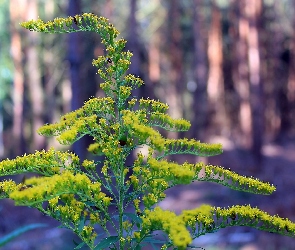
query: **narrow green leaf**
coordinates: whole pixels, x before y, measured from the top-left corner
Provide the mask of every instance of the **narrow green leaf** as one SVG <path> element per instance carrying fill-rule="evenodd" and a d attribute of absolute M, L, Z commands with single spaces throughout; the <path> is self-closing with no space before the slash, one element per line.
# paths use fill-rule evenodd
<path fill-rule="evenodd" d="M 141 246 L 139 245 L 138 245 L 133 249 L 136 250 L 141 250 Z"/>
<path fill-rule="evenodd" d="M 151 243 L 152 245 L 155 244 L 164 244 L 166 241 L 156 239 L 149 237 L 144 239 L 143 238 L 143 242 Z"/>
<path fill-rule="evenodd" d="M 34 229 L 43 227 L 47 227 L 47 224 L 35 223 L 37 224 L 31 224 L 17 229 L 13 231 L 7 235 L 1 238 L 0 239 L 0 247 L 6 245 L 7 243 L 11 241 L 15 238 L 26 232 Z"/>
<path fill-rule="evenodd" d="M 80 244 L 78 243 L 73 239 L 73 242 L 75 246 L 78 246 Z"/>
<path fill-rule="evenodd" d="M 119 237 L 117 236 L 110 236 L 108 237 L 103 240 L 97 245 L 96 246 L 94 249 L 95 250 L 105 249 L 105 248 L 118 241 L 119 239 Z"/>
<path fill-rule="evenodd" d="M 124 215 L 125 215 L 131 219 L 134 223 L 139 224 L 137 223 L 142 223 L 142 219 L 137 215 L 132 213 L 124 213 Z"/>
<path fill-rule="evenodd" d="M 77 250 L 75 249 L 81 249 L 85 244 L 85 242 L 83 242 L 78 245 L 76 245 L 78 243 L 74 242 L 75 243 L 76 247 L 73 249 Z M 74 241 L 74 240 L 73 239 L 73 241 Z"/>
<path fill-rule="evenodd" d="M 82 217 L 80 220 L 78 228 L 79 232 L 81 232 L 85 224 L 85 217 Z"/>

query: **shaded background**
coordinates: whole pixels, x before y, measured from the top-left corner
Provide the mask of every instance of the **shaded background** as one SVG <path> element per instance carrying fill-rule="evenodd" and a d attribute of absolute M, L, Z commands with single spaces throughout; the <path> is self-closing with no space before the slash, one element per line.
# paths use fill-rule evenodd
<path fill-rule="evenodd" d="M 68 34 L 44 34 L 26 31 L 18 24 L 23 21 L 40 18 L 44 20 L 86 12 L 107 17 L 128 41 L 127 48 L 134 53 L 129 72 L 144 78 L 145 84 L 134 95 L 158 99 L 169 104 L 171 117 L 189 119 L 193 126 L 185 133 L 163 133 L 170 138 L 195 138 L 204 142 L 221 142 L 224 146 L 224 155 L 207 158 L 180 156 L 171 158 L 181 163 L 186 160 L 192 163 L 201 160 L 207 163 L 221 165 L 246 176 L 254 176 L 277 185 L 277 192 L 270 196 L 250 195 L 230 190 L 213 184 L 199 183 L 170 190 L 161 205 L 177 212 L 195 207 L 204 202 L 219 206 L 251 203 L 268 212 L 295 220 L 295 185 L 294 181 L 295 155 L 295 66 L 294 58 L 295 48 L 295 1 L 289 0 L 141 0 L 99 0 L 95 1 L 65 0 L 0 0 L 0 158 L 5 159 L 53 146 L 65 151 L 69 148 L 59 145 L 55 139 L 42 137 L 35 132 L 43 123 L 55 123 L 62 114 L 78 108 L 92 96 L 104 96 L 98 86 L 101 81 L 91 63 L 92 59 L 104 53 L 98 34 L 87 32 Z M 68 230 L 55 228 L 58 224 L 33 209 L 17 207 L 10 200 L 0 200 L 0 237 L 23 225 L 33 222 L 47 222 L 50 228 L 35 230 L 22 236 L 3 249 L 73 249 L 72 234 Z M 295 249 L 295 240 L 246 228 L 223 229 L 216 234 L 201 237 L 194 243 L 207 249 Z M 87 156 L 86 147 L 91 141 L 85 137 L 71 148 L 83 159 Z M 14 177 L 20 181 L 24 176 Z"/>

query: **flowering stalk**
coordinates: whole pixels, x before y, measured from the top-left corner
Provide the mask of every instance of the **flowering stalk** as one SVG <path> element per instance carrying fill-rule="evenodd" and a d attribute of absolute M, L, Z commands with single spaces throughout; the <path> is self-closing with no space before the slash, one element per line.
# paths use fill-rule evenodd
<path fill-rule="evenodd" d="M 174 119 L 165 113 L 169 106 L 156 100 L 142 98 L 138 100 L 132 96 L 132 90 L 144 84 L 140 78 L 130 74 L 125 74 L 129 67 L 132 53 L 123 51 L 126 41 L 122 39 L 116 39 L 119 33 L 107 19 L 93 14 L 86 13 L 66 18 L 56 18 L 52 21 L 44 22 L 40 19 L 21 23 L 21 26 L 32 31 L 48 33 L 66 33 L 82 31 L 93 31 L 99 33 L 106 48 L 106 55 L 100 56 L 91 63 L 98 68 L 98 73 L 104 81 L 100 85 L 107 97 L 89 99 L 81 108 L 62 116 L 59 122 L 42 126 L 37 133 L 46 136 L 55 136 L 61 144 L 70 145 L 88 133 L 94 141 L 87 150 L 95 155 L 104 155 L 106 160 L 102 163 L 87 159 L 80 163 L 78 156 L 70 152 L 60 152 L 53 149 L 37 151 L 33 154 L 25 155 L 12 160 L 5 160 L 0 163 L 0 176 L 11 175 L 29 172 L 40 174 L 18 184 L 11 180 L 0 181 L 0 198 L 9 198 L 15 201 L 15 205 L 24 205 L 36 208 L 43 213 L 56 219 L 65 227 L 70 229 L 78 235 L 82 242 L 74 249 L 78 249 L 86 244 L 91 249 L 138 249 L 147 244 L 161 246 L 161 249 L 185 249 L 199 236 L 230 226 L 250 226 L 258 229 L 290 236 L 294 236 L 295 224 L 289 220 L 270 215 L 257 208 L 253 208 L 248 205 L 223 208 L 204 205 L 198 208 L 184 211 L 179 215 L 163 209 L 156 205 L 166 197 L 164 191 L 178 184 L 189 184 L 194 181 L 204 181 L 215 182 L 236 190 L 267 195 L 276 191 L 274 186 L 256 179 L 243 176 L 218 166 L 206 165 L 201 162 L 195 164 L 185 163 L 179 164 L 165 160 L 166 156 L 177 154 L 189 154 L 203 156 L 210 156 L 222 153 L 222 144 L 207 144 L 191 139 L 166 139 L 155 129 L 159 127 L 171 131 L 188 131 L 191 122 L 183 119 Z M 146 157 L 139 151 L 132 166 L 125 166 L 127 156 L 142 145 L 147 145 L 149 149 Z M 169 237 L 165 240 L 154 240 L 152 233 L 157 230 L 163 230 Z M 138 109 L 134 108 L 138 103 Z"/>

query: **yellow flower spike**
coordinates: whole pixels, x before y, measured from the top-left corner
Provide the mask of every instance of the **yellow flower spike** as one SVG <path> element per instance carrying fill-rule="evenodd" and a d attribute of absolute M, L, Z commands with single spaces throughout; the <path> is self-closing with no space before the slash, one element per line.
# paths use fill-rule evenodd
<path fill-rule="evenodd" d="M 58 204 L 59 197 L 58 196 L 52 199 L 48 200 L 50 206 L 53 208 Z"/>
<path fill-rule="evenodd" d="M 124 221 L 123 224 L 123 228 L 128 231 L 130 228 L 131 230 L 132 224 L 129 222 L 131 221 Z"/>
<path fill-rule="evenodd" d="M 125 168 L 123 172 L 123 175 L 126 176 L 126 175 L 129 171 L 129 169 Z"/>
<path fill-rule="evenodd" d="M 22 185 L 17 185 L 14 181 L 10 180 L 5 180 L 1 182 L 0 183 L 0 197 L 7 198 L 8 198 L 9 194 L 14 191 L 19 189 Z"/>
<path fill-rule="evenodd" d="M 131 182 L 135 189 L 139 186 L 138 185 L 139 181 L 137 177 L 133 175 L 132 175 L 129 177 Z"/>
<path fill-rule="evenodd" d="M 142 232 L 149 231 L 162 230 L 166 232 L 173 243 L 176 247 L 181 250 L 185 250 L 186 248 L 192 241 L 190 234 L 181 218 L 171 211 L 167 211 L 163 210 L 159 207 L 155 207 L 153 211 L 146 210 L 145 215 L 142 220 L 143 220 L 143 228 Z"/>
<path fill-rule="evenodd" d="M 93 160 L 90 161 L 90 160 L 85 159 L 82 163 L 82 165 L 85 169 L 90 170 L 95 170 L 96 166 Z"/>
<path fill-rule="evenodd" d="M 89 215 L 90 223 L 94 225 L 95 224 L 99 223 L 100 221 L 99 215 L 98 214 L 94 214 L 92 213 Z"/>
<path fill-rule="evenodd" d="M 101 200 L 103 200 L 103 204 L 106 206 L 109 206 L 111 202 L 113 199 L 110 197 L 105 197 Z"/>

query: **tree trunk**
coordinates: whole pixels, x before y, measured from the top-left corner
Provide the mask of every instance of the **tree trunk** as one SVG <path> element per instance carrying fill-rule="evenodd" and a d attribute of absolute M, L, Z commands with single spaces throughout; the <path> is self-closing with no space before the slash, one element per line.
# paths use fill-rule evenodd
<path fill-rule="evenodd" d="M 267 7 L 268 8 L 264 7 L 264 12 L 268 13 L 268 15 L 264 14 L 263 17 L 264 28 L 263 29 L 263 35 L 265 38 L 263 42 L 262 48 L 264 47 L 268 53 L 264 53 L 264 57 L 261 58 L 263 73 L 264 78 L 266 83 L 264 87 L 265 103 L 265 136 L 269 139 L 275 139 L 279 134 L 281 129 L 282 121 L 280 114 L 280 105 L 285 102 L 280 100 L 280 97 L 286 87 L 286 77 L 285 70 L 288 66 L 288 62 L 283 62 L 280 60 L 283 49 L 284 39 L 284 35 L 279 23 L 278 8 L 281 3 L 274 0 L 273 4 Z M 272 35 L 272 39 L 268 39 L 266 38 Z"/>
<path fill-rule="evenodd" d="M 11 54 L 15 69 L 13 79 L 14 80 L 13 85 L 13 126 L 12 130 L 13 136 L 11 147 L 13 149 L 12 156 L 19 155 L 25 152 L 24 138 L 23 129 L 23 106 L 24 84 L 24 75 L 22 62 L 23 58 L 22 53 L 21 39 L 19 29 L 20 31 L 19 22 L 23 19 L 25 11 L 25 2 L 21 0 L 10 0 L 10 13 L 11 23 L 10 27 L 11 39 Z"/>
<path fill-rule="evenodd" d="M 287 87 L 287 98 L 288 102 L 289 112 L 287 112 L 288 122 L 287 121 L 286 131 L 287 129 L 289 130 L 295 126 L 295 57 L 294 59 L 295 53 L 295 39 L 294 30 L 291 37 L 290 54 L 291 54 L 290 58 L 289 69 L 289 73 Z M 295 16 L 293 13 L 293 21 L 292 19 L 293 24 L 293 28 L 294 28 L 295 20 Z M 295 5 L 295 1 L 293 1 L 293 9 Z M 292 129 L 293 133 L 294 129 Z"/>
<path fill-rule="evenodd" d="M 264 99 L 262 87 L 261 76 L 261 66 L 259 50 L 259 35 L 258 37 L 259 29 L 259 17 L 261 16 L 261 12 L 262 4 L 261 0 L 246 0 L 246 13 L 248 17 L 249 22 L 248 43 L 248 51 L 249 71 L 250 91 L 251 95 L 250 100 L 252 120 L 252 143 L 251 148 L 257 163 L 260 163 L 262 157 L 261 152 L 264 136 Z"/>
<path fill-rule="evenodd" d="M 45 147 L 45 137 L 37 134 L 36 130 L 44 124 L 43 115 L 44 117 L 44 101 L 43 90 L 41 82 L 40 66 L 39 62 L 37 45 L 40 40 L 40 35 L 36 32 L 30 32 L 28 35 L 28 39 L 29 41 L 27 51 L 27 55 L 28 87 L 31 105 L 31 126 L 33 143 L 32 143 L 30 151 L 39 150 Z M 37 8 L 38 0 L 27 1 L 27 15 L 26 20 L 36 20 L 38 17 L 38 12 Z"/>
<path fill-rule="evenodd" d="M 248 49 L 248 40 L 249 26 L 249 22 L 244 12 L 245 6 L 245 1 L 240 1 L 233 4 L 237 4 L 236 8 L 238 25 L 238 34 L 236 52 L 236 60 L 237 74 L 235 80 L 235 87 L 239 96 L 240 101 L 239 120 L 240 128 L 241 132 L 240 141 L 241 146 L 249 149 L 251 147 L 252 129 L 252 120 L 250 102 L 249 74 L 249 69 L 247 53 Z"/>
<path fill-rule="evenodd" d="M 211 25 L 209 30 L 208 39 L 208 60 L 209 64 L 208 81 L 207 91 L 210 108 L 211 112 L 214 114 L 212 118 L 213 122 L 211 122 L 216 130 L 217 127 L 218 133 L 224 133 L 228 128 L 225 108 L 224 97 L 225 94 L 222 68 L 223 60 L 222 42 L 221 25 L 221 14 L 215 2 L 212 2 L 211 13 Z"/>
<path fill-rule="evenodd" d="M 183 58 L 182 51 L 181 47 L 182 33 L 180 26 L 181 14 L 180 10 L 179 1 L 175 0 L 171 0 L 169 8 L 170 8 L 168 15 L 168 44 L 170 53 L 169 54 L 169 59 L 171 63 L 169 82 L 165 89 L 167 101 L 170 107 L 169 109 L 170 115 L 174 118 L 182 118 L 182 107 L 181 96 L 183 92 L 181 85 L 183 86 L 182 79 L 183 81 L 183 68 L 182 64 Z M 168 137 L 173 138 L 177 138 L 177 134 L 168 132 Z"/>
<path fill-rule="evenodd" d="M 202 15 L 202 0 L 192 0 L 193 14 L 193 27 L 194 49 L 194 79 L 197 87 L 193 94 L 193 99 L 192 110 L 194 113 L 191 130 L 192 132 L 191 136 L 200 140 L 205 140 L 205 134 L 209 121 L 208 114 L 207 81 L 207 66 L 206 43 L 206 39 L 207 39 L 205 31 L 206 29 L 204 19 Z"/>

